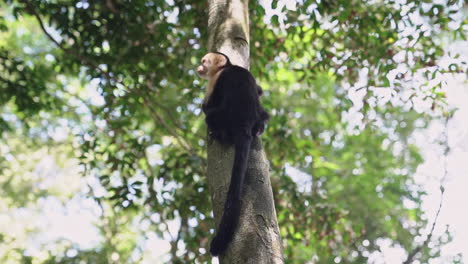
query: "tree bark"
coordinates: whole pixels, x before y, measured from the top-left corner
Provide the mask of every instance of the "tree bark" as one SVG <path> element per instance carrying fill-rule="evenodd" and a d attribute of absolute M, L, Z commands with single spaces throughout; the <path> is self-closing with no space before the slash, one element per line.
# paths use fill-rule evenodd
<path fill-rule="evenodd" d="M 255 138 L 252 143 L 243 190 L 241 215 L 238 228 L 231 243 L 226 251 L 220 255 L 220 264 L 272 264 L 283 263 L 282 250 L 271 185 L 269 177 L 269 164 L 259 138 Z M 208 26 L 210 35 L 208 43 L 210 51 L 219 51 L 228 55 L 232 63 L 247 68 L 249 67 L 249 33 L 248 0 L 210 0 Z M 208 141 L 208 158 L 207 165 L 208 183 L 213 205 L 215 221 L 218 226 L 222 215 L 225 200 L 230 181 L 234 155 L 234 147 L 223 145 L 213 139 Z"/>

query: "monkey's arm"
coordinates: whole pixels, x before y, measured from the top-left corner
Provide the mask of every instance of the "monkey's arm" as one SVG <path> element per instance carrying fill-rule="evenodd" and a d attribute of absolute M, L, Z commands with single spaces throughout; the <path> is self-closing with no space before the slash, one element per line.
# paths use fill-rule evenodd
<path fill-rule="evenodd" d="M 228 114 L 226 110 L 228 106 L 227 105 L 227 99 L 224 95 L 225 83 L 220 76 L 220 78 L 216 83 L 212 93 L 203 106 L 203 111 L 205 115 L 205 120 L 208 127 L 208 133 L 210 138 L 215 139 L 223 143 L 227 143 L 232 144 L 232 140 L 228 139 L 227 129 L 226 118 Z"/>

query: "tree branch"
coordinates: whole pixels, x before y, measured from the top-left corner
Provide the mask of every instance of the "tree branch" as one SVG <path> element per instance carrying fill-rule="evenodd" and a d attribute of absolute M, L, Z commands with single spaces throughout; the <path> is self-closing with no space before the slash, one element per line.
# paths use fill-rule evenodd
<path fill-rule="evenodd" d="M 61 43 L 52 36 L 47 30 L 41 17 L 36 10 L 33 4 L 28 0 L 24 0 L 20 1 L 26 4 L 28 10 L 37 20 L 42 30 L 47 37 L 59 48 L 64 52 L 73 56 L 85 65 L 94 69 L 98 71 L 106 77 L 107 79 L 123 85 L 123 83 L 115 78 L 111 73 L 102 69 L 96 64 L 87 58 L 83 56 L 74 50 L 68 49 Z M 145 104 L 151 111 L 153 115 L 163 126 L 167 132 L 173 136 L 184 149 L 193 154 L 195 154 L 193 150 L 186 141 L 181 139 L 179 135 L 173 130 L 155 110 L 153 106 L 149 103 L 147 97 L 143 96 Z M 174 121 L 175 127 L 178 127 L 179 124 Z M 173 118 L 169 111 L 165 111 Z"/>
<path fill-rule="evenodd" d="M 119 82 L 112 76 L 111 76 L 109 72 L 102 69 L 96 64 L 87 58 L 83 56 L 74 50 L 68 49 L 61 43 L 52 36 L 47 30 L 41 17 L 36 10 L 34 5 L 28 0 L 21 1 L 26 4 L 28 10 L 37 20 L 42 30 L 47 37 L 59 48 L 64 52 L 73 56 L 81 62 L 87 66 L 92 68 L 98 71 L 102 74 L 107 77 L 107 79 L 113 80 Z"/>
<path fill-rule="evenodd" d="M 407 258 L 403 264 L 411 264 L 414 260 L 416 255 L 424 248 L 428 245 L 431 240 L 436 225 L 442 208 L 445 189 L 444 187 L 445 183 L 448 173 L 448 162 L 447 156 L 450 150 L 448 143 L 448 123 L 451 118 L 451 114 L 450 113 L 446 116 L 444 125 L 445 125 L 443 134 L 444 152 L 444 173 L 440 182 L 440 187 L 441 197 L 439 203 L 438 209 L 433 223 L 430 231 L 427 237 L 423 243 L 415 248 L 409 253 Z"/>
<path fill-rule="evenodd" d="M 171 128 L 165 121 L 163 117 L 160 116 L 148 100 L 148 98 L 144 96 L 143 95 L 144 105 L 150 109 L 150 112 L 157 121 L 161 124 L 162 124 L 166 131 L 174 137 L 181 146 L 191 154 L 195 154 L 194 150 L 190 146 L 186 141 L 181 139 L 177 132 L 172 129 Z"/>

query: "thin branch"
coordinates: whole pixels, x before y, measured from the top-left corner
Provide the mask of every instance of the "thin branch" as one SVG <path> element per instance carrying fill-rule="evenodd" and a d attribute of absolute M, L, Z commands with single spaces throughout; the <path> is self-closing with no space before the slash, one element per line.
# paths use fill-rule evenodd
<path fill-rule="evenodd" d="M 157 121 L 161 124 L 162 124 L 166 131 L 173 136 L 180 145 L 186 150 L 190 153 L 194 154 L 193 150 L 190 146 L 185 140 L 181 139 L 180 135 L 175 131 L 165 122 L 164 118 L 159 115 L 156 110 L 150 102 L 149 102 L 147 97 L 143 97 L 144 101 L 144 105 L 150 109 L 150 112 Z"/>
<path fill-rule="evenodd" d="M 110 80 L 118 81 L 114 78 L 114 77 L 110 75 L 110 73 L 102 69 L 97 65 L 96 64 L 72 49 L 68 49 L 61 43 L 52 36 L 47 30 L 41 17 L 37 12 L 34 5 L 28 0 L 24 0 L 20 2 L 25 3 L 28 9 L 34 16 L 37 20 L 40 26 L 40 27 L 44 33 L 54 44 L 64 52 L 73 56 L 83 63 L 84 64 L 98 71 L 105 76 Z"/>
<path fill-rule="evenodd" d="M 152 105 L 153 104 L 162 109 L 166 115 L 174 125 L 175 128 L 180 131 L 183 132 L 182 125 L 179 120 L 173 113 L 173 111 L 166 106 L 156 101 L 152 101 Z M 147 85 L 149 89 L 143 91 L 143 89 L 140 94 L 144 98 L 145 98 L 145 94 L 144 93 L 148 91 L 155 94 L 157 96 L 159 90 L 155 89 L 155 87 L 152 81 L 148 80 L 146 84 Z M 205 137 L 199 134 L 195 134 L 196 137 L 200 139 L 205 139 Z"/>
<path fill-rule="evenodd" d="M 41 17 L 37 12 L 33 4 L 28 0 L 24 0 L 20 2 L 25 3 L 28 9 L 36 18 L 42 30 L 47 37 L 59 48 L 66 53 L 72 55 L 80 61 L 85 65 L 90 67 L 98 71 L 104 75 L 108 80 L 112 80 L 118 83 L 123 83 L 114 77 L 108 72 L 102 69 L 96 64 L 72 49 L 68 49 L 61 43 L 54 38 L 47 30 Z M 183 141 L 177 133 L 170 126 L 165 123 L 164 119 L 159 115 L 148 101 L 147 97 L 143 96 L 145 104 L 148 108 L 150 108 L 152 113 L 156 118 L 172 136 L 174 136 L 180 145 L 190 153 L 194 154 L 193 150 L 186 141 Z M 167 113 L 171 116 L 169 109 L 165 109 Z M 177 127 L 178 124 L 173 120 Z"/>
<path fill-rule="evenodd" d="M 444 144 L 444 162 L 443 166 L 444 170 L 444 173 L 440 182 L 440 187 L 441 197 L 439 203 L 438 209 L 435 217 L 430 231 L 427 237 L 424 242 L 420 245 L 413 249 L 411 253 L 409 253 L 407 258 L 403 264 L 411 264 L 414 260 L 415 256 L 424 248 L 428 245 L 432 237 L 442 208 L 444 197 L 445 190 L 444 186 L 448 173 L 448 160 L 447 155 L 449 154 L 450 150 L 448 143 L 448 123 L 451 117 L 450 112 L 445 119 L 443 136 L 442 140 Z"/>
<path fill-rule="evenodd" d="M 113 0 L 106 0 L 106 5 L 112 13 L 117 14 L 119 14 L 119 12 L 112 1 Z"/>
<path fill-rule="evenodd" d="M 164 111 L 170 119 L 177 129 L 182 130 L 182 125 L 177 118 L 173 115 L 173 111 L 172 111 L 167 107 L 161 104 L 156 101 L 152 101 L 156 106 L 164 110 Z M 158 95 L 159 90 L 156 89 L 152 79 L 148 79 L 146 83 L 149 89 L 145 90 L 148 91 L 148 90 L 156 95 Z M 142 94 L 146 92 L 145 91 L 141 91 L 140 96 L 141 94 L 144 99 L 146 95 Z"/>

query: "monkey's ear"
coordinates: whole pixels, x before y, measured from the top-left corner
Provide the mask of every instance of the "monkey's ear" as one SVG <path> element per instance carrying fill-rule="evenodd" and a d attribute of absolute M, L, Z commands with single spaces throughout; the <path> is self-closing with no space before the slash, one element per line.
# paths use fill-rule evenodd
<path fill-rule="evenodd" d="M 216 66 L 221 67 L 226 65 L 227 63 L 227 61 L 225 57 L 223 56 L 217 55 L 215 58 L 215 62 Z"/>

